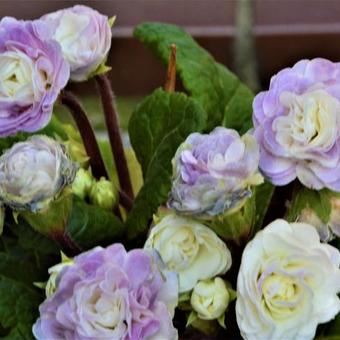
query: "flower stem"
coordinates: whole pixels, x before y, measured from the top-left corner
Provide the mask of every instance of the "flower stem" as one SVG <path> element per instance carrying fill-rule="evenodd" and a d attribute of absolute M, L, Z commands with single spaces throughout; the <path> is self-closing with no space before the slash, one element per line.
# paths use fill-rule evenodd
<path fill-rule="evenodd" d="M 88 119 L 85 111 L 82 106 L 77 99 L 71 92 L 67 91 L 62 91 L 61 96 L 61 100 L 62 104 L 66 106 L 70 111 L 75 122 L 81 135 L 88 156 L 89 156 L 92 173 L 95 178 L 99 180 L 102 177 L 109 179 L 109 177 L 103 160 L 100 151 L 94 132 L 90 123 Z M 132 204 L 129 200 L 125 199 L 127 195 L 119 190 L 120 203 L 128 212 L 131 208 Z M 115 209 L 115 215 L 120 216 L 119 209 Z"/>
<path fill-rule="evenodd" d="M 128 168 L 123 146 L 119 125 L 118 112 L 115 104 L 115 100 L 113 92 L 110 81 L 106 74 L 102 74 L 95 77 L 99 90 L 101 98 L 107 128 L 112 151 L 118 175 L 118 177 L 121 189 L 129 198 L 131 201 L 134 198 L 133 191 Z"/>
<path fill-rule="evenodd" d="M 63 252 L 68 256 L 73 257 L 81 253 L 82 251 L 83 250 L 74 243 L 66 232 L 62 231 L 63 232 L 54 233 L 52 236 L 53 240 L 59 244 L 62 248 Z"/>
<path fill-rule="evenodd" d="M 119 193 L 119 200 L 122 206 L 129 212 L 132 208 L 133 204 L 133 200 L 131 200 L 131 199 L 125 192 L 120 190 Z"/>
<path fill-rule="evenodd" d="M 164 87 L 166 92 L 173 92 L 175 91 L 176 79 L 176 46 L 177 45 L 173 44 L 169 46 L 171 50 L 169 57 L 167 73 L 165 85 L 165 87 Z"/>
<path fill-rule="evenodd" d="M 71 92 L 67 91 L 62 91 L 61 96 L 61 100 L 62 104 L 66 106 L 70 111 L 77 126 L 83 141 L 87 154 L 90 159 L 90 163 L 93 176 L 97 179 L 104 177 L 108 180 L 108 174 L 106 170 L 104 162 L 101 156 L 100 150 L 93 130 L 91 125 L 88 119 L 85 111 L 82 106 L 77 99 Z"/>

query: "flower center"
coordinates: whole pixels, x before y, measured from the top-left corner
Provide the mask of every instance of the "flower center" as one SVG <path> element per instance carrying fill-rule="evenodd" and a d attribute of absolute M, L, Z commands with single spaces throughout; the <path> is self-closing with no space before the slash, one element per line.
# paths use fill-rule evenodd
<path fill-rule="evenodd" d="M 296 156 L 296 152 L 305 150 L 310 147 L 322 147 L 326 148 L 334 144 L 337 134 L 337 123 L 340 113 L 340 104 L 337 99 L 333 97 L 323 90 L 316 90 L 300 95 L 288 92 L 283 92 L 280 98 L 281 103 L 287 108 L 288 113 L 275 119 L 273 123 L 273 127 L 276 135 L 276 141 L 287 150 L 292 150 Z"/>
<path fill-rule="evenodd" d="M 182 228 L 179 232 L 175 233 L 169 241 L 169 247 L 166 248 L 171 249 L 171 255 L 166 256 L 162 257 L 165 261 L 169 269 L 176 270 L 186 269 L 193 261 L 196 257 L 199 250 L 199 244 L 198 244 L 195 236 L 191 230 L 187 228 Z M 165 260 L 168 256 L 169 259 L 168 261 Z"/>
<path fill-rule="evenodd" d="M 298 283 L 292 277 L 276 273 L 272 273 L 265 277 L 260 279 L 261 284 L 262 302 L 264 307 L 267 311 L 274 319 L 281 320 L 289 318 L 296 308 L 298 308 L 302 296 L 300 287 Z"/>
<path fill-rule="evenodd" d="M 20 101 L 21 104 L 32 104 L 34 97 L 34 90 L 32 82 L 32 75 L 34 67 L 33 61 L 27 57 L 24 53 L 17 51 L 11 51 L 0 54 L 0 101 L 11 101 L 15 100 Z"/>
<path fill-rule="evenodd" d="M 123 333 L 126 328 L 125 317 L 125 311 L 126 307 L 125 304 L 124 295 L 122 291 L 117 290 L 108 295 L 103 292 L 100 287 L 96 287 L 93 292 L 89 296 L 83 307 L 84 311 L 88 316 L 89 321 L 94 329 L 99 329 L 103 328 L 106 330 L 118 331 L 123 331 Z"/>

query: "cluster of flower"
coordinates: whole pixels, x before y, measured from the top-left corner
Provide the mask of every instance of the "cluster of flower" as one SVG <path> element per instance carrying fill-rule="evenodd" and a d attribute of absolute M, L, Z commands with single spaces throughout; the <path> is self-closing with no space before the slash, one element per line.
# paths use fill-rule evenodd
<path fill-rule="evenodd" d="M 172 321 L 175 308 L 189 308 L 191 324 L 215 320 L 225 328 L 225 313 L 230 302 L 236 298 L 236 313 L 238 326 L 244 339 L 312 339 L 318 325 L 334 318 L 340 312 L 340 251 L 334 247 L 320 241 L 322 223 L 308 211 L 303 212 L 295 224 L 281 219 L 275 220 L 255 235 L 245 248 L 238 273 L 236 293 L 224 277 L 232 265 L 232 253 L 224 242 L 213 230 L 214 221 L 222 216 L 227 219 L 234 214 L 241 214 L 265 178 L 275 185 L 286 185 L 297 178 L 305 187 L 316 190 L 325 189 L 340 193 L 340 65 L 323 59 L 302 61 L 280 72 L 272 79 L 269 90 L 256 95 L 253 105 L 253 129 L 241 137 L 235 130 L 217 126 L 210 134 L 192 133 L 174 155 L 172 187 L 166 209 L 160 209 L 143 249 L 126 250 L 120 243 L 105 248 L 97 247 L 53 267 L 46 291 L 47 297 L 40 307 L 40 316 L 32 329 L 36 339 L 176 339 L 178 335 Z M 103 71 L 111 40 L 110 19 L 83 5 L 45 15 L 40 20 L 25 22 L 6 17 L 0 21 L 0 136 L 12 135 L 19 131 L 34 132 L 46 125 L 51 116 L 53 105 L 59 93 L 69 80 L 80 81 Z M 78 167 L 70 158 L 63 145 L 45 136 L 37 135 L 15 145 L 0 157 L 0 204 L 15 210 L 41 211 L 69 184 L 80 198 L 87 196 L 95 204 L 111 210 L 117 198 L 109 181 L 95 182 L 90 173 Z M 340 236 L 339 198 L 333 196 L 333 211 L 328 227 L 333 234 Z M 102 199 L 102 191 L 109 193 Z"/>
<path fill-rule="evenodd" d="M 3 18 L 0 23 L 0 63 L 1 67 L 0 82 L 0 137 L 12 135 L 19 131 L 34 132 L 46 125 L 50 120 L 53 107 L 60 91 L 70 79 L 74 81 L 83 81 L 95 74 L 103 72 L 105 61 L 111 45 L 111 27 L 113 20 L 109 22 L 107 17 L 90 8 L 83 6 L 76 6 L 70 9 L 48 14 L 37 20 L 31 21 L 21 21 L 8 17 Z"/>

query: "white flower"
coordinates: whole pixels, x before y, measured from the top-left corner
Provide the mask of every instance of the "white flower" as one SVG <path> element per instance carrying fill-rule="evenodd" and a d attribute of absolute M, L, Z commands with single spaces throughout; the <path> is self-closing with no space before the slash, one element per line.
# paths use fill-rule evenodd
<path fill-rule="evenodd" d="M 253 240 L 249 242 L 244 251 L 238 277 L 237 288 L 237 301 L 236 306 L 237 322 L 242 335 L 245 339 L 276 340 L 283 339 L 296 340 L 313 339 L 318 323 L 325 323 L 335 317 L 340 310 L 340 301 L 337 294 L 340 290 L 340 252 L 335 248 L 327 244 L 320 243 L 319 235 L 313 226 L 303 223 L 289 223 L 280 219 L 273 222 L 257 234 Z"/>
<path fill-rule="evenodd" d="M 49 24 L 50 24 L 54 32 L 54 38 L 61 46 L 64 58 L 69 62 L 71 70 L 71 79 L 75 81 L 81 81 L 85 80 L 95 72 L 101 64 L 105 62 L 110 48 L 112 35 L 108 17 L 101 14 L 95 10 L 86 6 L 78 5 L 70 8 L 64 9 L 48 14 L 41 18 Z"/>
<path fill-rule="evenodd" d="M 145 244 L 145 249 L 154 249 L 158 251 L 162 259 L 169 269 L 178 273 L 179 277 L 179 291 L 182 292 L 190 291 L 196 284 L 200 280 L 209 279 L 217 275 L 225 273 L 230 267 L 232 262 L 230 252 L 223 241 L 210 229 L 202 224 L 188 218 L 174 215 L 168 215 L 153 227 L 149 236 Z"/>
<path fill-rule="evenodd" d="M 46 136 L 40 135 L 35 135 L 24 142 L 20 142 L 15 144 L 0 157 L 0 202 L 16 210 L 29 210 L 34 212 L 45 208 L 49 202 L 55 198 L 65 186 L 73 181 L 77 167 L 69 158 L 63 145 Z"/>
<path fill-rule="evenodd" d="M 210 320 L 217 319 L 222 316 L 225 312 L 228 306 L 230 300 L 230 296 L 228 290 L 224 281 L 221 278 L 217 277 L 215 279 L 211 279 L 198 282 L 194 288 L 191 297 L 191 305 L 194 311 L 196 311 L 199 318 L 205 320 Z"/>

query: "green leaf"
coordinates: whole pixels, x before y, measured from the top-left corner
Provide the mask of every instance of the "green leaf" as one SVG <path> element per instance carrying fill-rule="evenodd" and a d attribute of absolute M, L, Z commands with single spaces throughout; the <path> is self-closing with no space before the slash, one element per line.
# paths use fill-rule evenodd
<path fill-rule="evenodd" d="M 7 334 L 7 339 L 32 339 L 31 327 L 38 315 L 38 307 L 41 302 L 41 297 L 37 291 L 17 281 L 12 280 L 0 274 L 0 324 L 5 330 L 10 329 L 9 334 Z"/>
<path fill-rule="evenodd" d="M 66 226 L 66 232 L 75 243 L 82 249 L 89 249 L 95 246 L 100 245 L 105 246 L 121 239 L 125 231 L 125 227 L 121 221 L 113 213 L 96 206 L 88 204 L 75 196 L 73 196 L 73 205 L 71 213 Z"/>
<path fill-rule="evenodd" d="M 318 337 L 317 340 L 331 340 L 336 339 L 338 340 L 340 337 L 340 314 L 338 314 L 333 320 L 328 323 L 324 325 L 322 325 L 322 336 Z"/>
<path fill-rule="evenodd" d="M 222 125 L 228 128 L 235 129 L 241 134 L 246 133 L 252 126 L 252 104 L 254 96 L 250 89 L 243 84 L 239 84 L 235 91 L 228 102 L 225 108 L 224 113 Z"/>
<path fill-rule="evenodd" d="M 262 228 L 263 221 L 268 209 L 274 192 L 274 188 L 276 188 L 269 182 L 265 181 L 264 183 L 260 185 L 255 188 L 256 212 L 256 220 L 255 224 L 254 233 L 255 233 Z"/>
<path fill-rule="evenodd" d="M 0 337 L 3 339 L 32 339 L 32 325 L 35 321 L 38 315 L 38 307 L 44 297 L 44 292 L 34 288 L 33 283 L 36 281 L 45 281 L 48 276 L 48 268 L 56 263 L 59 251 L 54 243 L 34 231 L 24 221 L 17 225 L 14 224 L 10 214 L 7 214 L 4 233 L 0 239 Z"/>
<path fill-rule="evenodd" d="M 187 137 L 190 133 L 203 130 L 206 123 L 206 113 L 197 103 L 183 94 L 177 93 L 168 93 L 159 88 L 151 95 L 146 98 L 137 108 L 130 121 L 129 128 L 130 139 L 138 160 L 142 168 L 144 179 L 144 184 L 135 200 L 133 208 L 127 219 L 128 237 L 133 238 L 147 231 L 149 222 L 159 205 L 166 201 L 171 187 L 171 180 L 172 170 L 171 161 L 178 147 Z"/>
<path fill-rule="evenodd" d="M 67 235 L 75 245 L 84 250 L 99 245 L 108 245 L 121 238 L 125 230 L 124 224 L 111 212 L 94 205 L 90 205 L 76 196 L 71 194 L 65 194 L 51 204 L 48 210 L 37 213 L 24 212 L 20 215 L 31 225 L 33 229 L 53 239 L 59 240 L 63 238 L 63 234 Z"/>
<path fill-rule="evenodd" d="M 331 206 L 330 199 L 332 195 L 330 191 L 325 189 L 320 191 L 313 190 L 303 187 L 296 189 L 291 203 L 286 217 L 288 221 L 296 221 L 296 220 L 303 209 L 308 208 L 312 209 L 320 219 L 323 223 L 327 224 L 329 220 L 331 212 Z"/>
<path fill-rule="evenodd" d="M 253 96 L 250 90 L 242 84 L 238 78 L 224 66 L 215 62 L 212 56 L 205 50 L 197 44 L 193 38 L 182 29 L 174 25 L 157 23 L 145 23 L 138 26 L 134 32 L 135 37 L 145 44 L 166 64 L 169 56 L 171 43 L 177 45 L 177 62 L 176 60 L 177 71 L 185 88 L 195 100 L 197 100 L 208 113 L 207 129 L 209 130 L 219 125 L 223 122 L 228 127 L 238 128 L 242 133 L 251 126 L 251 104 Z"/>

